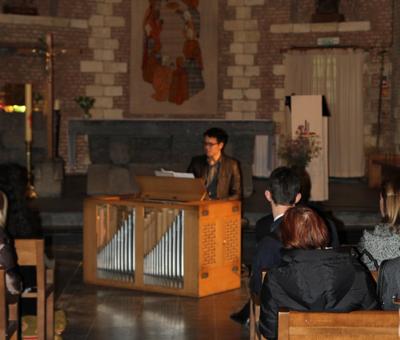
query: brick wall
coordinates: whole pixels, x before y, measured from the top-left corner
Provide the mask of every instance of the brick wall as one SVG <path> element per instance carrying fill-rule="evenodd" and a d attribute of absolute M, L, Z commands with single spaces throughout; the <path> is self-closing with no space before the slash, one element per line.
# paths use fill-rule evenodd
<path fill-rule="evenodd" d="M 257 113 L 260 109 L 261 89 L 259 81 L 260 77 L 260 61 L 257 57 L 262 39 L 261 34 L 262 30 L 257 14 L 264 11 L 265 0 L 228 0 L 227 5 L 233 9 L 232 13 L 229 17 L 221 18 L 224 22 L 224 31 L 229 32 L 221 45 L 229 48 L 226 54 L 229 58 L 230 63 L 224 63 L 223 70 L 223 77 L 229 79 L 229 81 L 224 82 L 223 95 L 225 114 L 226 119 L 247 119 L 252 120 L 256 119 Z"/>
<path fill-rule="evenodd" d="M 340 26 L 309 25 L 313 9 L 314 0 L 219 0 L 218 36 L 219 40 L 218 95 L 218 112 L 216 118 L 241 119 L 272 118 L 278 122 L 282 119 L 284 87 L 284 70 L 282 66 L 284 51 L 293 46 L 315 46 L 317 37 L 339 36 L 342 45 L 354 45 L 367 50 L 364 81 L 365 141 L 366 148 L 375 145 L 376 120 L 378 105 L 380 59 L 379 52 L 384 49 L 390 49 L 392 30 L 392 0 L 341 0 L 340 12 L 345 15 L 346 23 Z M 24 25 L 18 16 L 0 15 L 0 41 L 26 42 L 35 41 L 49 31 L 53 32 L 56 47 L 67 48 L 67 54 L 57 56 L 55 63 L 55 97 L 62 100 L 62 114 L 60 152 L 65 159 L 67 154 L 66 139 L 67 118 L 83 115 L 72 98 L 78 95 L 91 95 L 97 98 L 94 116 L 100 119 L 119 119 L 128 111 L 130 28 L 130 0 L 124 0 L 58 0 L 49 8 L 49 0 L 37 0 L 41 15 L 56 14 L 56 18 L 44 18 L 40 23 L 37 18 Z M 390 100 L 390 93 L 396 94 L 392 90 L 400 81 L 397 70 L 400 50 L 400 42 L 396 42 L 393 54 L 388 53 L 385 58 L 385 73 L 389 79 L 389 96 L 383 99 L 382 144 L 384 148 L 391 148 L 399 130 L 399 113 L 396 117 L 392 112 L 399 112 L 397 99 Z M 2 54 L 0 60 L 0 88 L 12 78 L 22 82 L 31 81 L 38 90 L 43 92 L 45 77 L 43 62 L 40 58 Z M 78 167 L 66 169 L 71 172 L 84 172 L 88 161 L 86 140 L 82 137 L 79 141 Z M 391 73 L 392 59 L 396 80 L 391 84 Z M 400 39 L 400 29 L 397 25 L 395 42 Z M 396 3 L 396 14 L 400 16 L 400 5 Z M 303 32 L 299 33 L 293 32 L 294 27 Z"/>
<path fill-rule="evenodd" d="M 340 37 L 340 45 L 360 47 L 366 51 L 366 56 L 364 72 L 364 136 L 366 151 L 376 145 L 376 138 L 380 69 L 380 52 L 384 50 L 390 50 L 392 30 L 392 13 L 390 0 L 355 1 L 341 1 L 340 12 L 345 15 L 346 22 L 338 24 L 310 24 L 311 10 L 313 1 L 303 0 L 301 9 L 293 10 L 293 4 L 301 1 L 267 1 L 263 11 L 256 12 L 263 36 L 260 43 L 260 50 L 257 56 L 257 61 L 261 66 L 261 76 L 258 80 L 262 91 L 260 108 L 257 112 L 257 117 L 273 117 L 278 123 L 283 121 L 284 103 L 284 87 L 285 71 L 283 65 L 284 52 L 294 46 L 302 46 L 308 48 L 316 48 L 318 37 Z M 389 92 L 382 102 L 382 130 L 381 145 L 385 148 L 390 148 L 393 144 L 395 130 L 392 123 Z M 384 73 L 391 89 L 391 54 L 386 54 L 384 61 Z"/>
<path fill-rule="evenodd" d="M 392 51 L 393 69 L 392 94 L 392 114 L 393 126 L 395 130 L 394 147 L 394 152 L 400 153 L 400 95 L 398 90 L 394 90 L 400 88 L 400 2 L 394 0 L 394 6 L 393 39 L 393 47 Z"/>

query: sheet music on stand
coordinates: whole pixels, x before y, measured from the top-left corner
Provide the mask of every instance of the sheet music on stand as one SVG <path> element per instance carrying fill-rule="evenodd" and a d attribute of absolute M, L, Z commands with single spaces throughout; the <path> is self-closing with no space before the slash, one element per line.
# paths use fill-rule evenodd
<path fill-rule="evenodd" d="M 159 170 L 155 170 L 155 176 L 160 177 L 166 177 L 185 178 L 195 178 L 193 174 L 194 173 L 179 172 L 175 172 L 171 170 L 166 170 L 162 168 Z"/>

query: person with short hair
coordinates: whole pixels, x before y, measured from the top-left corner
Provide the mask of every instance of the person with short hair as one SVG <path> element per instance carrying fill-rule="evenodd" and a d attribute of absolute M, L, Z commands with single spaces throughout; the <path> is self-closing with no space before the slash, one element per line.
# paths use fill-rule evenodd
<path fill-rule="evenodd" d="M 283 244 L 282 261 L 279 266 L 268 271 L 261 292 L 261 302 L 259 326 L 261 334 L 270 340 L 277 338 L 278 318 L 279 309 L 283 308 L 297 311 L 311 311 L 348 312 L 354 310 L 368 310 L 377 308 L 377 302 L 375 282 L 367 268 L 350 252 L 346 249 L 338 249 L 327 248 L 329 241 L 329 231 L 322 218 L 314 211 L 307 207 L 298 206 L 290 208 L 286 211 L 280 226 L 280 238 Z"/>
<path fill-rule="evenodd" d="M 285 212 L 296 204 L 301 200 L 301 184 L 300 179 L 296 172 L 291 168 L 282 166 L 273 170 L 267 182 L 266 189 L 264 194 L 266 199 L 271 206 L 273 221 L 268 227 L 268 231 L 257 245 L 256 254 L 252 266 L 252 274 L 250 278 L 250 290 L 252 295 L 256 302 L 261 290 L 262 282 L 262 272 L 270 269 L 279 264 L 281 259 L 280 251 L 282 247 L 280 239 L 280 225 Z"/>
<path fill-rule="evenodd" d="M 319 216 L 323 219 L 329 230 L 330 236 L 330 246 L 335 247 L 339 247 L 340 243 L 335 220 L 331 213 L 324 210 L 318 203 L 314 202 L 310 202 L 311 188 L 312 185 L 310 175 L 304 170 L 300 170 L 295 168 L 291 168 L 297 175 L 300 181 L 300 189 L 301 199 L 297 203 L 297 204 L 306 206 L 317 212 Z M 273 217 L 272 213 L 263 217 L 256 222 L 255 230 L 256 234 L 256 242 L 259 243 L 263 238 L 271 233 L 270 228 L 272 224 Z M 279 186 L 279 182 L 274 184 Z"/>
<path fill-rule="evenodd" d="M 301 200 L 301 183 L 298 174 L 291 168 L 282 166 L 273 170 L 267 182 L 264 196 L 271 206 L 272 214 L 266 216 L 257 224 L 261 235 L 257 241 L 257 246 L 256 253 L 253 259 L 249 284 L 251 297 L 258 305 L 262 284 L 262 272 L 279 265 L 281 258 L 280 252 L 282 245 L 279 239 L 279 230 L 283 215 L 286 210 L 293 206 Z M 246 324 L 249 322 L 250 310 L 250 300 L 237 312 L 230 314 L 231 319 L 241 324 Z"/>
<path fill-rule="evenodd" d="M 242 189 L 240 163 L 235 159 L 224 154 L 224 149 L 228 141 L 228 135 L 222 128 L 213 127 L 204 132 L 203 139 L 204 155 L 193 157 L 189 166 L 187 172 L 193 173 L 195 177 L 204 179 L 205 185 L 207 189 L 208 198 L 213 199 L 221 199 L 240 200 L 242 196 Z"/>
<path fill-rule="evenodd" d="M 271 206 L 272 214 L 267 215 L 257 221 L 256 226 L 256 237 L 257 247 L 255 256 L 252 265 L 252 271 L 250 279 L 250 290 L 252 298 L 255 303 L 259 304 L 259 297 L 262 285 L 262 272 L 270 269 L 279 264 L 281 260 L 281 252 L 282 244 L 280 238 L 280 225 L 282 221 L 283 214 L 290 208 L 297 204 L 305 204 L 309 205 L 308 199 L 310 195 L 311 184 L 310 179 L 304 178 L 304 174 L 300 173 L 295 169 L 283 166 L 273 170 L 267 182 L 265 193 L 265 197 Z M 316 212 L 322 217 L 329 228 L 330 247 L 340 247 L 336 227 L 330 218 L 325 215 L 320 209 Z M 240 311 L 231 314 L 231 319 L 242 324 L 247 324 L 250 313 L 250 304 L 248 301 Z"/>

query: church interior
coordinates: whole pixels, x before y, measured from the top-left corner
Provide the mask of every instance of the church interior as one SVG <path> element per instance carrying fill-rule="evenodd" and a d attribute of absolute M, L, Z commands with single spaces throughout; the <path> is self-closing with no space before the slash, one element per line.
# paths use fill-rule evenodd
<path fill-rule="evenodd" d="M 272 210 L 264 193 L 273 169 L 284 165 L 306 174 L 310 185 L 309 201 L 334 219 L 341 245 L 356 246 L 365 231 L 381 223 L 380 184 L 400 175 L 400 2 L 393 0 L 0 0 L 0 190 L 8 200 L 8 218 L 3 227 L 14 241 L 24 283 L 15 323 L 20 339 L 179 339 L 262 339 L 253 320 L 241 324 L 229 318 L 249 300 L 249 278 L 256 251 L 256 222 Z M 203 181 L 187 177 L 190 160 L 215 145 L 203 141 L 205 131 L 214 127 L 223 129 L 230 138 L 223 141 L 222 153 L 239 161 L 241 170 L 241 199 L 207 200 Z M 0 296 L 0 330 L 8 340 L 7 327 L 12 306 Z M 24 240 L 43 240 L 35 250 Z M 54 290 L 50 293 L 40 286 L 40 278 Z M 0 290 L 5 290 L 4 275 L 0 269 Z M 37 273 L 21 268 L 24 260 Z M 389 335 L 400 324 L 385 328 Z"/>

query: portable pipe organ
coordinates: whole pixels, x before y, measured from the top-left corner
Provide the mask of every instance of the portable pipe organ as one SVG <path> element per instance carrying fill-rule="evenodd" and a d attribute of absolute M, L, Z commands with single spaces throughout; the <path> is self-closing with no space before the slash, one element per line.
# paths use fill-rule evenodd
<path fill-rule="evenodd" d="M 233 289 L 240 288 L 241 209 L 239 201 L 220 201 L 200 200 L 203 196 L 201 181 L 195 179 L 162 178 L 154 177 L 138 178 L 141 184 L 141 196 L 136 198 L 113 196 L 90 197 L 85 200 L 84 207 L 84 279 L 87 283 L 180 295 L 200 297 Z"/>

